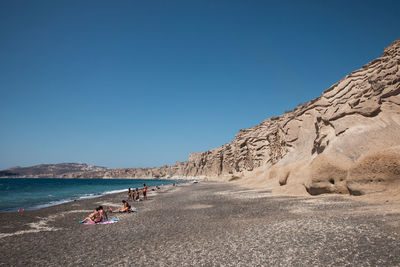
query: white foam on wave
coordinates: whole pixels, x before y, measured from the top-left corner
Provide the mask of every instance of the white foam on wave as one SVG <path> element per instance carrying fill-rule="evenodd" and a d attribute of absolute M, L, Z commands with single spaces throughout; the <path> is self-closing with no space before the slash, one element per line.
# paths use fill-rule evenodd
<path fill-rule="evenodd" d="M 120 189 L 122 190 L 117 190 L 107 191 L 102 194 L 104 195 L 113 194 L 117 193 L 121 193 L 127 191 L 127 189 Z"/>
<path fill-rule="evenodd" d="M 75 201 L 80 200 L 97 198 L 102 196 L 111 194 L 120 193 L 127 191 L 126 189 L 118 189 L 120 190 L 116 190 L 106 191 L 102 193 L 96 193 L 86 194 L 72 198 L 63 199 L 61 200 L 51 201 L 47 203 L 35 205 L 31 207 L 27 207 L 26 210 L 35 210 L 39 209 L 58 205 Z"/>
<path fill-rule="evenodd" d="M 94 194 L 87 194 L 77 197 L 76 200 L 80 200 L 87 199 L 95 198 L 103 195 L 101 194 L 96 194 L 92 193 Z"/>
<path fill-rule="evenodd" d="M 31 207 L 26 208 L 26 210 L 34 210 L 48 207 L 53 206 L 54 206 L 66 203 L 74 201 L 74 199 L 61 199 L 63 200 L 52 201 L 47 203 L 35 205 Z"/>

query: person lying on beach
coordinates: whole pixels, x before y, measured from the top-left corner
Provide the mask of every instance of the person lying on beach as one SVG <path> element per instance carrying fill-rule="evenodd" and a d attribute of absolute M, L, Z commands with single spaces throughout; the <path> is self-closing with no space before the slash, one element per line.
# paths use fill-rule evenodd
<path fill-rule="evenodd" d="M 123 206 L 124 207 L 114 210 L 113 211 L 110 207 L 110 210 L 109 208 L 110 212 L 114 213 L 118 213 L 133 212 L 132 208 L 131 207 L 127 201 L 126 200 L 122 200 Z"/>
<path fill-rule="evenodd" d="M 83 223 L 87 222 L 96 223 L 101 221 L 101 216 L 99 210 L 99 208 L 96 208 L 93 213 L 92 213 L 86 218 L 82 221 L 80 222 Z"/>

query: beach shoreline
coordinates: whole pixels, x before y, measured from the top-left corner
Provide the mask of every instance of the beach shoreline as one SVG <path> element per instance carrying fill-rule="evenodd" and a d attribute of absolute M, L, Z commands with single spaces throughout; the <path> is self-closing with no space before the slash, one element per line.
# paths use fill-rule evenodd
<path fill-rule="evenodd" d="M 273 196 L 269 190 L 259 191 L 246 189 L 230 183 L 201 182 L 197 184 L 186 183 L 175 187 L 171 185 L 164 186 L 159 190 L 149 192 L 148 200 L 133 203 L 132 207 L 140 211 L 136 213 L 124 214 L 111 213 L 109 217 L 121 219 L 119 223 L 108 225 L 82 225 L 77 222 L 89 214 L 98 205 L 115 208 L 122 205 L 121 200 L 127 198 L 126 193 L 118 193 L 91 199 L 86 199 L 32 211 L 0 213 L 0 266 L 21 266 L 25 265 L 52 266 L 61 264 L 69 266 L 94 265 L 114 265 L 127 266 L 134 263 L 147 266 L 184 265 L 214 265 L 237 266 L 260 265 L 389 265 L 394 266 L 400 264 L 400 213 L 390 210 L 388 205 L 362 203 L 339 197 L 305 197 Z"/>
<path fill-rule="evenodd" d="M 145 183 L 150 189 L 156 186 L 160 186 L 184 181 L 178 180 L 140 179 L 109 179 L 71 179 L 49 178 L 21 178 L 21 180 L 13 178 L 0 178 L 0 213 L 5 212 L 13 212 L 26 210 L 35 210 L 43 208 L 84 199 L 95 198 L 110 194 L 125 192 L 129 189 L 142 188 Z"/>

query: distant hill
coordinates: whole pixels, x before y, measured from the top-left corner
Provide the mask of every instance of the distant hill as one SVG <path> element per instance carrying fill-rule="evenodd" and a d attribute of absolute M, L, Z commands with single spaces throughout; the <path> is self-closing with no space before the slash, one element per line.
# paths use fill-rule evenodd
<path fill-rule="evenodd" d="M 59 164 L 44 164 L 26 167 L 15 167 L 0 171 L 0 177 L 30 177 L 34 178 L 39 177 L 60 177 L 66 174 L 85 172 L 104 171 L 108 170 L 108 168 L 104 167 L 90 165 L 86 164 L 76 163 L 61 163 Z"/>

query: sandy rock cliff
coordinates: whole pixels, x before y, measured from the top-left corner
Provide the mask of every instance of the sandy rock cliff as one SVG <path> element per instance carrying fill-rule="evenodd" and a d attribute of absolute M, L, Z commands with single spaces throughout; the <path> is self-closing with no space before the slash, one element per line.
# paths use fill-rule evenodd
<path fill-rule="evenodd" d="M 384 50 L 382 57 L 378 58 L 348 75 L 325 91 L 319 98 L 312 100 L 281 116 L 267 119 L 255 127 L 239 131 L 233 142 L 206 152 L 191 154 L 188 161 L 179 163 L 165 169 L 165 175 L 204 176 L 213 177 L 217 176 L 221 179 L 228 179 L 234 176 L 254 177 L 263 180 L 268 179 L 285 186 L 292 184 L 301 185 L 311 194 L 331 193 L 362 194 L 388 187 L 397 187 L 400 179 L 400 38 Z"/>

